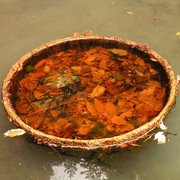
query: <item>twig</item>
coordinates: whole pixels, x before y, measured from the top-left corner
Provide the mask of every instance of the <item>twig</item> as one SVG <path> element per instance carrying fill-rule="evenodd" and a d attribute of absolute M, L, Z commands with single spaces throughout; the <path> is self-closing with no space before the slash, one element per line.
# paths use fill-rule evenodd
<path fill-rule="evenodd" d="M 157 19 L 156 13 L 156 9 L 154 9 L 154 16 L 153 16 L 155 23 Z"/>
<path fill-rule="evenodd" d="M 63 159 L 59 153 L 56 149 L 55 147 L 51 146 L 50 146 L 53 151 L 56 152 L 61 159 L 62 161 Z"/>
<path fill-rule="evenodd" d="M 69 102 L 63 103 L 55 107 L 48 108 L 44 110 L 40 111 L 38 111 L 31 113 L 26 116 L 26 118 L 34 114 L 41 113 L 45 111 L 45 113 L 48 112 L 48 110 L 50 110 L 58 108 L 60 106 L 64 106 L 63 109 L 62 113 L 63 112 L 64 112 L 65 105 L 79 102 L 83 101 L 85 100 L 79 100 L 77 101 Z M 46 115 L 47 114 L 45 114 L 45 115 Z M 43 121 L 44 121 L 44 120 L 43 119 Z M 42 125 L 41 124 L 41 126 L 42 126 Z"/>
<path fill-rule="evenodd" d="M 49 104 L 48 107 L 49 108 L 45 110 L 44 116 L 40 123 L 39 124 L 37 128 L 38 129 L 41 127 L 44 122 L 45 119 L 48 112 L 48 110 L 52 104 L 54 100 L 54 97 Z"/>
<path fill-rule="evenodd" d="M 150 136 L 146 138 L 143 142 L 145 142 L 150 139 L 152 138 L 152 136 L 156 133 L 153 133 L 147 136 Z"/>
<path fill-rule="evenodd" d="M 136 100 L 143 103 L 150 105 L 148 106 L 152 106 L 152 105 L 145 101 L 142 101 L 136 98 L 132 98 L 123 96 L 119 96 L 117 97 L 122 97 L 126 99 L 131 99 L 129 100 L 133 99 L 131 100 Z"/>
<path fill-rule="evenodd" d="M 36 112 L 36 111 L 30 100 L 27 96 L 23 91 L 20 85 L 19 86 L 19 82 L 17 82 L 17 84 L 20 90 L 29 103 L 34 112 Z M 17 81 L 18 81 L 18 80 L 17 79 Z"/>

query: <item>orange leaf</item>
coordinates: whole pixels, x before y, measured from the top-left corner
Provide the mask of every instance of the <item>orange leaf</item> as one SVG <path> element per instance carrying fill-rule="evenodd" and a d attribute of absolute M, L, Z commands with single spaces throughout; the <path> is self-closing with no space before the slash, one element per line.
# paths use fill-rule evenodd
<path fill-rule="evenodd" d="M 94 104 L 88 101 L 86 101 L 86 105 L 87 109 L 90 113 L 92 116 L 97 116 L 97 114 Z"/>
<path fill-rule="evenodd" d="M 43 95 L 44 94 L 40 92 L 36 90 L 35 89 L 34 94 L 35 98 L 37 99 L 41 99 L 41 98 Z"/>
<path fill-rule="evenodd" d="M 91 65 L 92 64 L 92 60 L 93 61 L 97 58 L 95 56 L 92 56 L 88 57 L 85 61 L 86 64 Z"/>
<path fill-rule="evenodd" d="M 96 99 L 94 99 L 94 105 L 97 112 L 100 116 L 100 118 L 103 114 L 104 115 L 105 110 L 104 109 L 104 105 L 100 100 Z"/>
<path fill-rule="evenodd" d="M 50 110 L 50 114 L 54 117 L 57 117 L 59 114 L 57 110 Z"/>
<path fill-rule="evenodd" d="M 38 78 L 43 77 L 47 74 L 44 72 L 39 71 L 37 72 L 33 72 L 32 77 Z"/>
<path fill-rule="evenodd" d="M 111 115 L 114 116 L 117 114 L 116 106 L 114 104 L 110 103 L 105 103 L 104 109 L 105 107 L 105 111 L 110 117 Z"/>
<path fill-rule="evenodd" d="M 121 49 L 111 49 L 111 52 L 115 54 L 117 54 L 121 56 L 125 56 L 129 53 L 125 50 Z"/>
<path fill-rule="evenodd" d="M 72 66 L 71 69 L 78 72 L 80 75 L 82 68 L 81 66 L 80 66 Z"/>
<path fill-rule="evenodd" d="M 102 59 L 99 64 L 99 68 L 105 70 L 106 70 L 107 66 L 106 67 L 107 61 L 107 60 Z"/>
<path fill-rule="evenodd" d="M 36 70 L 47 62 L 47 61 L 48 60 L 44 59 L 40 61 L 35 65 L 35 68 Z"/>
<path fill-rule="evenodd" d="M 90 96 L 91 96 L 91 98 L 97 97 L 104 93 L 105 89 L 105 87 L 97 85 L 93 90 Z"/>
<path fill-rule="evenodd" d="M 79 134 L 82 135 L 86 135 L 91 131 L 91 127 L 88 125 L 81 125 L 81 127 L 79 129 Z"/>
<path fill-rule="evenodd" d="M 72 73 L 70 69 L 67 69 L 66 71 L 66 75 L 69 79 L 72 75 Z"/>
<path fill-rule="evenodd" d="M 126 125 L 127 123 L 127 121 L 123 120 L 125 119 L 120 116 L 114 116 L 111 120 L 113 124 L 122 125 Z"/>
<path fill-rule="evenodd" d="M 115 90 L 109 86 L 106 88 L 107 92 L 109 92 L 109 94 L 114 95 L 112 96 L 116 95 Z"/>
<path fill-rule="evenodd" d="M 128 132 L 134 129 L 134 127 L 131 123 L 127 122 L 126 126 L 122 126 L 120 130 L 120 133 L 123 133 Z"/>

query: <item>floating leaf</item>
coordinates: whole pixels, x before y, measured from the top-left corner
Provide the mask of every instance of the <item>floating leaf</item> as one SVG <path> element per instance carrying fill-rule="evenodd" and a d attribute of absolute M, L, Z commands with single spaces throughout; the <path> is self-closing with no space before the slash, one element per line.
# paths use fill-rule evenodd
<path fill-rule="evenodd" d="M 38 92 L 40 91 L 35 90 L 34 93 L 34 97 L 37 99 L 41 99 L 41 97 L 42 97 L 44 93 Z"/>
<path fill-rule="evenodd" d="M 97 116 L 97 114 L 94 104 L 88 101 L 86 101 L 86 105 L 87 109 L 90 113 L 92 116 Z"/>
<path fill-rule="evenodd" d="M 119 132 L 122 133 L 128 132 L 133 130 L 134 129 L 136 128 L 130 123 L 128 121 L 126 125 L 121 127 Z"/>
<path fill-rule="evenodd" d="M 110 103 L 105 103 L 104 108 L 105 108 L 105 112 L 110 116 L 115 116 L 117 113 L 116 106 L 114 104 Z"/>
<path fill-rule="evenodd" d="M 105 90 L 105 87 L 97 85 L 93 90 L 90 96 L 91 96 L 91 98 L 97 97 L 103 94 Z"/>
<path fill-rule="evenodd" d="M 124 126 L 128 123 L 126 122 L 128 121 L 124 120 L 125 119 L 119 116 L 114 116 L 111 120 L 113 124 L 120 125 L 124 125 Z"/>
<path fill-rule="evenodd" d="M 96 58 L 95 56 L 92 56 L 88 57 L 85 61 L 86 64 L 91 65 L 92 63 Z"/>
<path fill-rule="evenodd" d="M 100 116 L 103 116 L 105 111 L 104 109 L 104 105 L 100 100 L 96 99 L 94 99 L 94 105 L 97 112 Z"/>
<path fill-rule="evenodd" d="M 4 137 L 13 137 L 22 135 L 26 133 L 26 131 L 22 129 L 18 129 L 20 128 L 16 129 L 13 129 L 9 130 L 4 133 Z"/>
<path fill-rule="evenodd" d="M 129 53 L 125 50 L 121 49 L 111 49 L 111 52 L 118 55 L 123 56 L 125 56 Z"/>
<path fill-rule="evenodd" d="M 81 127 L 79 129 L 78 133 L 81 135 L 88 135 L 92 128 L 90 125 L 81 125 Z"/>
<path fill-rule="evenodd" d="M 50 110 L 50 114 L 54 117 L 57 117 L 59 114 L 57 110 Z"/>

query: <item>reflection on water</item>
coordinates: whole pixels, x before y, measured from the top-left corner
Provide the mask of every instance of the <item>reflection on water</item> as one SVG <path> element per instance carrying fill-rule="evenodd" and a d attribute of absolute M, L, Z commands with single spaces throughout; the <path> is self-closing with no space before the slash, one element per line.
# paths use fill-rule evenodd
<path fill-rule="evenodd" d="M 103 180 L 108 179 L 105 171 L 103 171 L 103 166 L 99 166 L 99 165 L 91 162 L 87 162 L 85 159 L 81 159 L 81 161 L 77 163 L 74 162 L 70 160 L 67 160 L 60 165 L 56 165 L 52 166 L 53 171 L 53 175 L 51 177 L 50 175 L 50 180 L 63 179 L 65 180 L 70 179 L 84 179 L 95 180 L 93 179 Z"/>

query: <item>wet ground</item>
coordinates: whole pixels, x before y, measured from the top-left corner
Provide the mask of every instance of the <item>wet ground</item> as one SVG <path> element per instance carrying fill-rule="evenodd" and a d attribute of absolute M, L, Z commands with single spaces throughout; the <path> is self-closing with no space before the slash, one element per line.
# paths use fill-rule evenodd
<path fill-rule="evenodd" d="M 59 0 L 45 1 L 41 0 L 37 1 L 33 0 L 29 1 L 19 0 L 0 0 L 0 20 L 1 24 L 0 33 L 0 59 L 1 75 L 0 77 L 1 85 L 9 69 L 21 56 L 37 47 L 43 43 L 60 38 L 69 37 L 74 32 L 81 32 L 92 29 L 94 34 L 115 36 L 148 45 L 171 63 L 176 75 L 180 73 L 180 36 L 175 34 L 180 31 L 180 0 L 153 0 L 149 1 L 143 0 L 93 0 L 89 1 L 85 0 Z M 0 179 L 13 180 L 25 180 L 29 179 L 38 180 L 55 180 L 60 179 L 65 180 L 84 179 L 91 180 L 108 179 L 117 180 L 121 179 L 132 180 L 152 180 L 156 179 L 161 180 L 180 180 L 180 174 L 179 170 L 180 164 L 180 145 L 179 141 L 180 137 L 179 121 L 180 113 L 180 98 L 178 95 L 175 108 L 173 108 L 166 119 L 165 124 L 169 127 L 169 131 L 176 132 L 179 136 L 169 136 L 170 141 L 164 145 L 159 145 L 152 139 L 144 143 L 143 147 L 133 148 L 123 151 L 108 153 L 102 155 L 97 153 L 87 157 L 85 157 L 79 153 L 75 155 L 69 155 L 62 153 L 59 155 L 48 147 L 37 145 L 26 135 L 20 137 L 10 138 L 3 137 L 3 133 L 7 130 L 15 127 L 15 125 L 9 123 L 2 104 L 0 104 L 1 117 L 0 124 L 0 140 L 1 144 L 0 153 Z"/>

